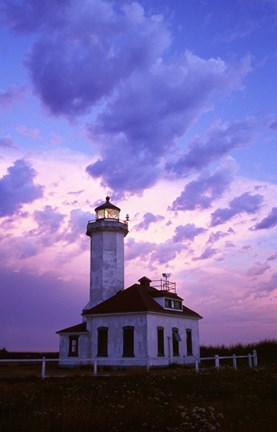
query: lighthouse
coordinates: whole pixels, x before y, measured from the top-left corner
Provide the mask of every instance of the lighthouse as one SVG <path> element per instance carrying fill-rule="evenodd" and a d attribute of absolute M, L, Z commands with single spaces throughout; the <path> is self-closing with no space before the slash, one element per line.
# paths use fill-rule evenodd
<path fill-rule="evenodd" d="M 105 203 L 95 208 L 95 220 L 88 222 L 86 234 L 90 237 L 91 241 L 90 254 L 90 300 L 85 309 L 91 308 L 113 296 L 119 291 L 124 290 L 124 238 L 128 233 L 128 220 L 120 221 L 120 208 L 111 203 L 107 195 Z"/>
<path fill-rule="evenodd" d="M 166 366 L 172 363 L 185 364 L 193 364 L 200 359 L 199 328 L 199 321 L 202 317 L 197 313 L 183 305 L 183 299 L 176 293 L 176 284 L 168 280 L 169 274 L 162 273 L 164 279 L 152 280 L 145 275 L 127 289 L 124 285 L 124 239 L 128 232 L 128 215 L 125 221 L 120 220 L 120 209 L 110 202 L 110 198 L 106 196 L 106 201 L 95 209 L 95 219 L 88 222 L 86 233 L 90 238 L 90 285 L 89 302 L 82 311 L 82 322 L 58 331 L 60 339 L 59 352 L 59 362 L 61 366 L 89 364 L 112 367 L 155 366 Z"/>

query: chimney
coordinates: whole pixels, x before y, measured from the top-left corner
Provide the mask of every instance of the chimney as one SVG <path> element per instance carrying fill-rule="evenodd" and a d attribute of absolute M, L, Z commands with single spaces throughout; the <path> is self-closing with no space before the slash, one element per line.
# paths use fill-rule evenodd
<path fill-rule="evenodd" d="M 148 278 L 144 276 L 137 281 L 139 281 L 141 286 L 145 288 L 150 288 L 150 286 L 151 280 Z"/>

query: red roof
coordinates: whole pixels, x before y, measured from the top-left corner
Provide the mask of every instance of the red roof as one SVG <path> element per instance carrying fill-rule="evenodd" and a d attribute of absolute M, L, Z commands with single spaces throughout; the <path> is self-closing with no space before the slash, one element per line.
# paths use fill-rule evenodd
<path fill-rule="evenodd" d="M 83 323 L 72 326 L 61 330 L 56 332 L 57 333 L 59 334 L 64 333 L 88 333 L 86 326 L 86 322 L 83 322 Z"/>
<path fill-rule="evenodd" d="M 135 284 L 130 287 L 117 293 L 117 294 L 92 308 L 83 311 L 83 315 L 107 314 L 118 313 L 147 312 L 149 311 L 167 314 L 179 314 L 198 319 L 202 318 L 201 316 L 192 310 L 184 306 L 182 311 L 165 309 L 152 298 L 155 297 L 168 297 L 183 300 L 175 294 L 167 292 L 163 290 L 158 290 L 152 287 L 143 286 L 138 284 Z"/>

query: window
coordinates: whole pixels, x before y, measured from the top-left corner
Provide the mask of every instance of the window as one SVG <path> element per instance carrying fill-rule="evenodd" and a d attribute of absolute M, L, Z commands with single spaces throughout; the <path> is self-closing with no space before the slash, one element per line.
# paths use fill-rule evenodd
<path fill-rule="evenodd" d="M 192 333 L 191 329 L 186 329 L 186 337 L 187 353 L 188 357 L 189 355 L 193 355 L 192 346 Z"/>
<path fill-rule="evenodd" d="M 68 356 L 73 356 L 71 357 L 78 356 L 78 342 L 79 336 L 69 336 L 69 349 Z"/>
<path fill-rule="evenodd" d="M 97 356 L 105 357 L 108 356 L 108 328 L 106 327 L 99 327 L 98 330 L 98 343 Z"/>
<path fill-rule="evenodd" d="M 134 357 L 134 327 L 128 326 L 124 327 L 123 328 L 123 357 Z"/>
<path fill-rule="evenodd" d="M 173 308 L 174 306 L 174 301 L 167 299 L 165 299 L 165 307 L 168 308 Z"/>
<path fill-rule="evenodd" d="M 174 303 L 175 303 L 174 307 L 175 305 L 175 309 L 181 310 L 182 308 L 182 303 L 179 301 L 175 301 Z"/>
<path fill-rule="evenodd" d="M 180 310 L 182 309 L 181 305 L 182 306 L 181 302 L 179 301 L 167 299 L 165 299 L 165 308 L 167 308 Z"/>
<path fill-rule="evenodd" d="M 181 340 L 178 329 L 177 328 L 173 328 L 172 331 L 172 344 L 173 356 L 179 356 L 179 343 Z"/>
<path fill-rule="evenodd" d="M 162 327 L 158 327 L 157 330 L 157 342 L 158 356 L 164 356 L 164 328 Z"/>

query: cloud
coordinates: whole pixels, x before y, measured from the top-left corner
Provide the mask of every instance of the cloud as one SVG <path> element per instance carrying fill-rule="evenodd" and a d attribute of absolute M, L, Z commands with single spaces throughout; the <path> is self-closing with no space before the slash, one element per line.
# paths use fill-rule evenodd
<path fill-rule="evenodd" d="M 42 226 L 43 228 L 43 232 L 48 234 L 49 235 L 55 234 L 59 229 L 65 217 L 66 216 L 62 214 L 55 209 L 51 206 L 50 205 L 46 205 L 43 210 L 39 211 L 35 211 L 33 215 L 35 220 L 39 227 L 40 230 Z"/>
<path fill-rule="evenodd" d="M 16 149 L 17 148 L 12 139 L 8 137 L 3 137 L 5 138 L 0 138 L 0 148 L 3 147 L 1 148 L 5 148 Z"/>
<path fill-rule="evenodd" d="M 16 32 L 37 32 L 36 41 L 31 48 L 25 63 L 29 69 L 35 92 L 53 115 L 63 115 L 70 119 L 87 114 L 92 111 L 92 118 L 89 123 L 90 138 L 98 151 L 98 158 L 88 165 L 87 172 L 94 178 L 100 178 L 102 185 L 120 194 L 124 192 L 139 193 L 153 185 L 160 178 L 165 175 L 165 161 L 169 153 L 175 150 L 176 142 L 201 115 L 211 109 L 212 100 L 215 95 L 222 97 L 243 88 L 242 81 L 251 69 L 251 59 L 249 55 L 234 63 L 228 63 L 220 58 L 202 58 L 188 50 L 171 58 L 169 51 L 173 37 L 163 16 L 148 14 L 138 2 L 119 3 L 100 0 L 85 0 L 81 2 L 52 0 L 39 6 L 35 0 L 27 0 L 21 4 L 6 0 L 4 10 L 6 24 Z M 225 140 L 221 152 L 227 151 L 227 147 L 234 145 L 235 139 L 228 145 L 228 136 L 236 133 L 230 126 L 228 131 L 220 131 Z M 237 138 L 248 140 L 242 122 L 237 129 Z M 203 151 L 200 143 L 199 152 Z"/>
<path fill-rule="evenodd" d="M 164 216 L 156 215 L 153 214 L 149 212 L 146 212 L 143 217 L 143 221 L 135 226 L 134 229 L 138 231 L 142 230 L 146 230 L 148 229 L 150 224 L 157 222 L 158 222 L 164 219 Z"/>
<path fill-rule="evenodd" d="M 265 282 L 261 282 L 259 285 L 259 287 L 262 292 L 260 296 L 268 295 L 269 294 L 275 291 L 277 286 L 277 273 L 274 273 L 269 280 Z"/>
<path fill-rule="evenodd" d="M 277 207 L 273 207 L 269 215 L 266 217 L 252 229 L 253 230 L 269 229 L 275 227 L 277 224 Z"/>
<path fill-rule="evenodd" d="M 24 232 L 17 236 L 14 234 L 6 238 L 0 239 L 2 249 L 2 253 L 0 258 L 2 262 L 14 262 L 17 260 L 23 260 L 37 255 L 45 251 L 46 247 L 50 247 L 54 246 L 64 237 L 63 232 L 59 232 L 63 222 L 66 217 L 50 205 L 46 205 L 42 210 L 37 210 L 33 212 L 33 220 L 38 225 L 34 228 Z M 3 223 L 3 227 L 6 225 L 7 230 L 12 227 L 15 218 L 10 217 L 4 225 Z M 31 223 L 30 218 L 27 227 Z"/>
<path fill-rule="evenodd" d="M 176 242 L 181 242 L 185 240 L 188 240 L 193 241 L 195 237 L 206 231 L 207 230 L 201 227 L 196 227 L 194 223 L 190 223 L 185 225 L 180 225 L 175 228 L 175 236 L 173 237 L 173 241 Z"/>
<path fill-rule="evenodd" d="M 262 264 L 259 262 L 255 262 L 247 271 L 247 275 L 250 276 L 259 276 L 263 274 L 269 269 L 270 269 L 270 266 L 267 264 L 266 263 Z"/>
<path fill-rule="evenodd" d="M 125 257 L 126 261 L 135 259 L 139 257 L 143 257 L 145 261 L 147 256 L 152 253 L 156 246 L 156 244 L 151 242 L 137 241 L 134 239 L 129 239 L 126 244 L 126 248 Z"/>
<path fill-rule="evenodd" d="M 20 86 L 12 86 L 6 90 L 0 90 L 0 107 L 6 108 L 12 104 L 14 102 L 22 98 L 24 95 L 26 91 L 24 87 Z"/>
<path fill-rule="evenodd" d="M 154 261 L 158 263 L 159 264 L 167 264 L 172 260 L 173 260 L 177 257 L 178 253 L 185 249 L 187 247 L 180 243 L 179 244 L 171 241 L 173 240 L 169 240 L 165 242 L 157 245 L 156 245 L 155 249 L 151 255 L 150 260 L 151 264 Z"/>
<path fill-rule="evenodd" d="M 235 65 L 228 64 L 219 58 L 203 59 L 187 50 L 179 58 L 169 59 L 167 50 L 173 40 L 163 16 L 147 15 L 138 1 L 123 5 L 99 0 L 83 1 L 81 6 L 75 2 L 65 1 L 59 2 L 52 0 L 39 8 L 35 0 L 28 0 L 22 4 L 5 2 L 5 21 L 13 30 L 21 32 L 40 32 L 36 42 L 33 46 L 26 63 L 30 71 L 35 90 L 43 102 L 54 115 L 63 115 L 71 117 L 87 114 L 93 107 L 101 105 L 102 110 L 90 127 L 92 140 L 99 146 L 100 158 L 88 166 L 87 171 L 92 177 L 101 177 L 103 185 L 116 190 L 138 192 L 154 184 L 163 172 L 162 159 L 174 146 L 176 141 L 201 114 L 209 109 L 211 96 L 216 92 L 225 94 L 242 88 L 242 78 L 251 70 L 250 57 L 246 57 Z"/>
<path fill-rule="evenodd" d="M 225 247 L 228 248 L 234 248 L 235 246 L 235 244 L 231 241 L 225 241 Z"/>
<path fill-rule="evenodd" d="M 70 242 L 71 243 L 76 243 L 78 239 L 82 236 L 82 245 L 84 241 L 84 247 L 88 248 L 87 247 L 87 238 L 85 238 L 84 234 L 86 231 L 87 224 L 92 218 L 92 216 L 90 212 L 84 212 L 82 209 L 78 208 L 79 209 L 75 209 L 70 212 L 70 218 L 68 226 L 68 230 L 65 237 L 66 241 Z"/>
<path fill-rule="evenodd" d="M 213 244 L 220 239 L 229 235 L 229 233 L 221 232 L 222 231 L 218 231 L 214 233 L 213 232 L 211 233 L 207 242 L 207 244 Z"/>
<path fill-rule="evenodd" d="M 114 188 L 125 188 L 130 191 L 139 191 L 148 186 L 152 185 L 164 172 L 164 161 L 175 147 L 176 140 L 182 137 L 192 123 L 204 112 L 208 109 L 210 99 L 215 92 L 234 89 L 236 79 L 230 79 L 228 66 L 221 59 L 214 59 L 204 60 L 187 51 L 177 64 L 167 64 L 163 62 L 154 67 L 146 74 L 139 71 L 119 86 L 116 96 L 111 100 L 104 111 L 98 115 L 95 123 L 90 126 L 92 140 L 100 143 L 101 158 L 89 166 L 89 173 L 94 177 L 102 177 L 104 185 Z M 114 148 L 118 155 L 118 160 L 115 164 Z M 238 73 L 241 77 L 245 74 L 241 69 Z M 121 176 L 117 176 L 120 170 Z"/>
<path fill-rule="evenodd" d="M 205 260 L 211 258 L 218 253 L 218 249 L 210 248 L 212 247 L 207 247 L 199 257 L 195 257 L 191 259 L 194 261 L 201 260 Z"/>
<path fill-rule="evenodd" d="M 5 24 L 9 26 L 14 31 L 20 33 L 27 33 L 36 31 L 40 29 L 52 27 L 55 25 L 61 25 L 63 20 L 61 19 L 62 15 L 65 11 L 66 5 L 69 4 L 69 0 L 50 0 L 41 4 L 35 0 L 24 0 L 22 3 L 9 0 L 4 0 L 1 9 L 2 14 Z"/>
<path fill-rule="evenodd" d="M 224 223 L 234 217 L 235 215 L 243 213 L 252 214 L 256 213 L 259 209 L 263 201 L 263 196 L 259 194 L 253 195 L 247 192 L 235 198 L 229 203 L 229 208 L 220 208 L 213 212 L 212 215 L 211 226 L 216 226 Z"/>
<path fill-rule="evenodd" d="M 94 178 L 102 178 L 101 185 L 115 191 L 119 199 L 122 195 L 121 191 L 141 192 L 143 190 L 152 186 L 163 173 L 162 169 L 158 164 L 154 164 L 150 156 L 143 159 L 136 158 L 132 151 L 128 146 L 118 142 L 111 148 L 108 156 L 103 160 L 99 160 L 87 166 L 86 170 L 89 175 Z M 112 196 L 116 196 L 114 192 Z"/>
<path fill-rule="evenodd" d="M 117 85 L 131 74 L 136 69 L 145 70 L 159 57 L 161 53 L 170 44 L 170 35 L 163 20 L 158 20 L 151 16 L 145 16 L 143 8 L 136 2 L 123 6 L 115 6 L 110 2 L 98 0 L 84 0 L 81 5 L 75 2 L 64 1 L 59 4 L 53 1 L 41 8 L 36 6 L 36 2 L 28 0 L 26 4 L 9 8 L 8 21 L 13 28 L 22 31 L 40 31 L 40 36 L 34 45 L 28 58 L 27 64 L 37 93 L 52 113 L 73 116 L 81 115 L 89 112 L 93 105 L 99 102 L 101 98 L 109 96 Z"/>
<path fill-rule="evenodd" d="M 212 174 L 204 173 L 199 176 L 197 180 L 194 180 L 188 183 L 181 194 L 172 204 L 171 209 L 174 210 L 187 210 L 204 209 L 209 208 L 216 199 L 220 198 L 227 189 L 233 179 L 233 171 L 225 168 L 220 168 Z"/>
<path fill-rule="evenodd" d="M 158 244 L 150 242 L 137 241 L 131 238 L 126 245 L 126 260 L 132 260 L 137 258 L 141 258 L 144 261 L 148 260 L 152 268 L 153 263 L 164 264 L 168 263 L 172 260 L 175 259 L 178 253 L 187 248 L 184 244 L 173 242 L 171 239 L 165 242 Z"/>
<path fill-rule="evenodd" d="M 233 149 L 248 146 L 254 139 L 256 135 L 255 128 L 255 119 L 247 119 L 228 124 L 220 123 L 220 122 L 214 125 L 207 131 L 205 140 L 201 141 L 199 137 L 194 138 L 190 143 L 187 151 L 175 161 L 167 164 L 167 168 L 179 177 L 180 176 L 185 176 L 191 169 L 199 170 L 225 155 Z"/>
<path fill-rule="evenodd" d="M 23 204 L 32 202 L 43 195 L 43 190 L 42 186 L 36 185 L 34 184 L 34 180 L 36 173 L 34 169 L 30 167 L 30 166 L 24 159 L 15 161 L 14 165 L 8 168 L 8 173 L 0 179 L 0 217 L 7 216 L 14 214 L 21 208 Z"/>
<path fill-rule="evenodd" d="M 27 240 L 25 236 L 21 236 L 17 237 L 13 236 L 11 249 L 10 251 L 8 247 L 4 249 L 8 252 L 9 256 L 6 257 L 9 262 L 10 257 L 16 260 L 24 260 L 35 256 L 41 252 L 44 245 L 44 240 L 48 238 L 42 236 L 37 239 L 29 235 L 28 236 Z M 18 263 L 17 261 L 17 266 L 21 266 Z M 50 241 L 48 239 L 48 244 Z"/>
<path fill-rule="evenodd" d="M 268 257 L 267 261 L 275 261 L 273 260 L 277 259 L 277 252 L 274 253 L 274 254 Z"/>

